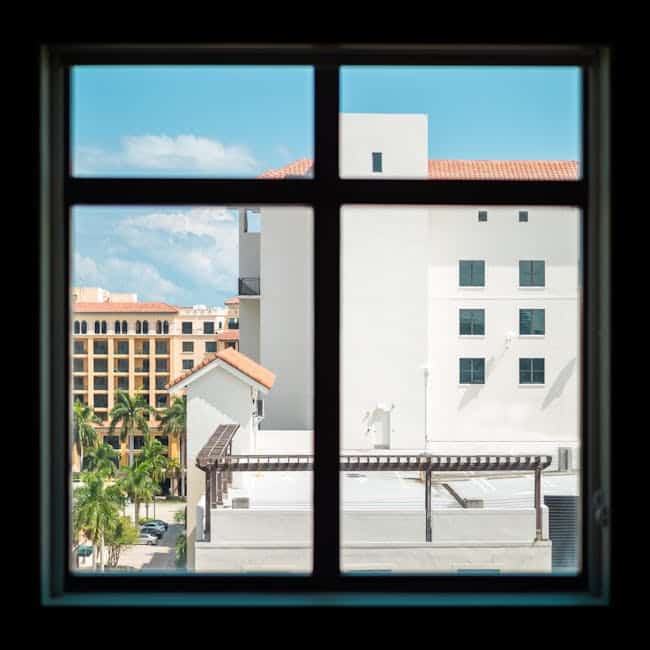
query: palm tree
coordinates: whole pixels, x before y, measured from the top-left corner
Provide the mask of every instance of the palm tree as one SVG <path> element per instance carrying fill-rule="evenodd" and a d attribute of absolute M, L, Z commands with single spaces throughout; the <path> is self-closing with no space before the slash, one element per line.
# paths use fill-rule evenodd
<path fill-rule="evenodd" d="M 133 398 L 126 391 L 118 390 L 116 393 L 114 405 L 110 413 L 110 420 L 109 433 L 113 433 L 119 426 L 120 441 L 124 442 L 129 435 L 134 435 L 138 430 L 146 435 L 149 431 L 148 420 L 151 414 L 155 413 L 155 409 L 149 405 L 141 393 L 137 393 Z"/>
<path fill-rule="evenodd" d="M 169 458 L 167 466 L 167 475 L 174 483 L 180 496 L 181 489 L 181 485 L 180 480 L 182 470 L 182 466 L 179 460 L 175 458 Z"/>
<path fill-rule="evenodd" d="M 73 431 L 74 443 L 80 460 L 79 469 L 83 472 L 83 453 L 85 448 L 96 446 L 98 439 L 97 433 L 93 425 L 101 423 L 101 419 L 95 414 L 93 408 L 78 401 L 74 403 L 73 412 Z"/>
<path fill-rule="evenodd" d="M 182 447 L 185 448 L 184 440 L 186 432 L 187 412 L 187 400 L 185 394 L 181 397 L 174 397 L 172 404 L 163 411 L 162 414 L 158 414 L 157 418 L 161 423 L 161 430 L 165 433 L 174 437 L 177 443 L 180 450 L 182 440 L 183 444 Z M 181 462 L 181 467 L 185 466 L 183 453 L 180 454 Z"/>
<path fill-rule="evenodd" d="M 138 456 L 136 462 L 139 465 L 145 466 L 152 480 L 160 493 L 160 483 L 166 476 L 168 466 L 167 447 L 162 444 L 159 439 L 150 438 L 146 440 L 141 452 Z M 156 516 L 155 509 L 155 499 L 153 499 L 154 517 Z M 147 517 L 148 515 L 148 501 L 147 503 Z"/>
<path fill-rule="evenodd" d="M 119 510 L 121 499 L 120 491 L 115 486 L 105 487 L 103 474 L 95 472 L 82 472 L 81 479 L 84 484 L 74 492 L 73 525 L 76 533 L 83 530 L 95 546 L 95 568 L 97 564 L 97 543 L 101 544 L 99 557 L 100 571 L 104 572 L 104 542 L 106 533 L 114 528 L 119 520 Z"/>
<path fill-rule="evenodd" d="M 117 471 L 117 466 L 115 461 L 119 458 L 115 450 L 107 443 L 89 450 L 85 459 L 85 470 L 90 471 L 94 471 L 102 475 L 107 478 L 113 477 Z"/>
<path fill-rule="evenodd" d="M 134 522 L 137 527 L 139 521 L 139 513 L 140 503 L 144 501 L 147 502 L 152 498 L 155 491 L 155 486 L 146 465 L 141 463 L 135 463 L 131 466 L 121 469 L 117 485 L 129 498 L 134 504 Z"/>

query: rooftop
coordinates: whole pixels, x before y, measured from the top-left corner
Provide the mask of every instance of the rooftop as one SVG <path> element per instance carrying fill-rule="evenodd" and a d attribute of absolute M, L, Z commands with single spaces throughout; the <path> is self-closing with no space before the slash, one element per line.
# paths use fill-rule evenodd
<path fill-rule="evenodd" d="M 217 340 L 222 341 L 235 341 L 240 339 L 240 330 L 226 330 L 217 334 Z"/>
<path fill-rule="evenodd" d="M 76 313 L 176 313 L 180 310 L 177 307 L 161 302 L 81 302 L 77 302 L 73 304 L 73 311 Z"/>
<path fill-rule="evenodd" d="M 552 160 L 453 160 L 428 160 L 428 177 L 433 180 L 576 180 L 579 176 L 579 167 L 577 161 Z M 258 177 L 262 178 L 282 179 L 291 176 L 307 176 L 312 172 L 313 160 L 305 158 L 298 160 L 280 168 L 268 170 Z"/>

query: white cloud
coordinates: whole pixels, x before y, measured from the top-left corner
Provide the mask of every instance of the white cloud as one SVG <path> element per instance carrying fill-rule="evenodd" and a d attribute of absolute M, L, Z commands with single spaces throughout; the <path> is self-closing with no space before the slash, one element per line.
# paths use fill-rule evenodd
<path fill-rule="evenodd" d="M 75 252 L 73 263 L 73 276 L 75 279 L 75 284 L 82 286 L 99 286 L 100 274 L 96 263 L 92 258 L 83 256 L 79 253 Z"/>
<path fill-rule="evenodd" d="M 78 146 L 75 152 L 75 174 L 87 174 L 110 170 L 115 171 L 132 169 L 221 174 L 226 173 L 253 173 L 258 169 L 258 163 L 248 148 L 242 145 L 226 145 L 216 140 L 190 134 L 172 136 L 164 135 L 132 135 L 121 138 L 121 149 L 115 153 L 96 147 Z"/>

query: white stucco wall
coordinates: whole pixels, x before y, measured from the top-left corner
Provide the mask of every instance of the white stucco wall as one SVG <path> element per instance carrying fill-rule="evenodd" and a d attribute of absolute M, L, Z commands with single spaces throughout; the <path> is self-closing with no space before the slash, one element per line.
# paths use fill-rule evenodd
<path fill-rule="evenodd" d="M 248 232 L 246 229 L 246 208 L 238 208 L 239 220 L 239 277 L 260 278 L 260 244 L 261 232 Z"/>
<path fill-rule="evenodd" d="M 274 386 L 265 399 L 265 418 L 260 424 L 260 429 L 313 429 L 313 216 L 310 208 L 265 207 L 261 211 L 262 235 L 261 244 L 261 278 L 262 296 L 260 300 L 260 363 L 277 375 Z"/>
<path fill-rule="evenodd" d="M 426 178 L 428 174 L 428 116 L 424 114 L 386 114 L 342 113 L 340 117 L 340 161 L 341 177 L 356 178 L 380 177 L 389 178 Z M 382 172 L 373 172 L 372 159 L 372 152 L 382 152 Z"/>
<path fill-rule="evenodd" d="M 260 359 L 260 302 L 259 298 L 242 298 L 240 301 L 240 332 L 239 351 L 255 361 L 259 363 Z"/>
<path fill-rule="evenodd" d="M 197 538 L 197 506 L 202 499 L 205 489 L 205 473 L 196 467 L 195 463 L 198 453 L 219 425 L 232 423 L 239 424 L 240 428 L 233 440 L 233 453 L 249 453 L 252 449 L 252 388 L 222 368 L 218 368 L 198 378 L 189 385 L 187 397 L 187 512 L 188 570 L 194 567 L 194 543 Z M 241 474 L 236 472 L 233 476 L 233 487 L 241 482 Z"/>

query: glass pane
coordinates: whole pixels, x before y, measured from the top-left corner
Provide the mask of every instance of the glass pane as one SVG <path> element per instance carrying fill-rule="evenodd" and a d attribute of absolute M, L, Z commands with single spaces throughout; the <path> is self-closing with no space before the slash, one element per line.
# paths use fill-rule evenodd
<path fill-rule="evenodd" d="M 71 75 L 71 174 L 83 177 L 158 177 L 283 178 L 290 173 L 300 173 L 312 168 L 313 161 L 313 68 L 305 66 L 74 66 Z"/>
<path fill-rule="evenodd" d="M 383 162 L 382 177 L 442 180 L 573 180 L 580 177 L 581 137 L 581 70 L 577 67 L 521 67 L 489 66 L 412 67 L 346 66 L 341 68 L 340 114 L 340 175 L 344 178 L 376 178 L 375 155 L 380 152 Z"/>
<path fill-rule="evenodd" d="M 112 523 L 130 531 L 119 556 L 104 554 L 105 572 L 282 573 L 307 574 L 312 571 L 313 359 L 313 221 L 311 208 L 254 206 L 262 227 L 253 232 L 243 227 L 248 207 L 116 207 L 75 206 L 72 212 L 70 355 L 76 350 L 74 380 L 85 389 L 75 394 L 90 407 L 85 414 L 89 435 L 76 448 L 74 427 L 70 428 L 72 511 L 81 517 L 83 500 L 105 494 Z M 93 445 L 90 433 L 103 434 L 112 418 L 118 416 L 115 433 L 120 433 L 121 415 L 131 408 L 140 414 L 135 434 L 119 448 L 117 474 L 79 474 L 82 452 L 85 458 Z M 75 517 L 70 550 L 73 571 L 100 571 L 99 536 Z M 197 460 L 219 426 L 238 425 L 231 440 L 223 443 L 221 460 L 246 457 L 250 462 L 213 472 L 197 467 Z M 129 334 L 115 333 L 112 326 L 104 336 L 75 334 L 71 323 L 83 319 L 127 323 Z M 139 535 L 142 518 L 159 519 L 168 525 L 158 538 Z M 92 342 L 105 344 L 112 353 L 126 342 L 125 357 L 94 358 Z M 253 278 L 266 292 L 239 294 L 241 277 Z M 278 472 L 276 462 L 289 455 L 302 461 Z M 95 556 L 77 557 L 77 545 L 92 547 Z M 260 468 L 252 461 L 259 454 L 273 460 Z M 150 434 L 166 443 L 166 452 L 149 441 Z M 92 392 L 94 383 L 107 388 L 103 393 Z M 147 459 L 158 458 L 161 473 Z M 101 413 L 102 423 L 93 420 L 93 413 Z M 96 377 L 101 361 L 104 374 Z M 71 379 L 70 408 L 74 399 Z"/>
<path fill-rule="evenodd" d="M 543 335 L 545 332 L 545 311 L 542 309 L 533 310 L 532 317 L 532 333 L 536 335 Z"/>
<path fill-rule="evenodd" d="M 531 314 L 530 310 L 520 310 L 520 335 L 531 335 Z"/>
<path fill-rule="evenodd" d="M 461 571 L 542 574 L 576 572 L 580 567 L 580 381 L 581 352 L 580 211 L 570 207 L 505 206 L 344 206 L 341 215 L 341 421 L 341 455 L 353 459 L 341 473 L 341 570 L 353 573 L 457 573 Z M 533 470 L 513 472 L 504 464 L 489 471 L 449 471 L 431 468 L 431 527 L 428 532 L 425 504 L 426 471 L 408 463 L 408 459 L 423 453 L 447 457 L 515 456 L 548 455 L 552 463 L 542 471 L 542 529 L 537 539 Z M 543 291 L 522 292 L 518 285 L 519 260 L 545 260 L 551 285 Z M 517 336 L 521 309 L 527 311 L 529 324 L 534 311 L 547 311 L 554 328 L 541 340 Z M 459 286 L 460 262 L 484 260 L 487 281 L 484 289 L 472 292 Z M 474 326 L 485 321 L 484 336 L 475 339 L 457 334 L 467 318 Z M 519 226 L 518 214 L 522 208 L 530 214 L 524 229 Z M 488 222 L 477 221 L 478 208 L 488 210 Z M 395 469 L 375 471 L 388 458 Z M 376 464 L 354 458 L 378 459 Z"/>

